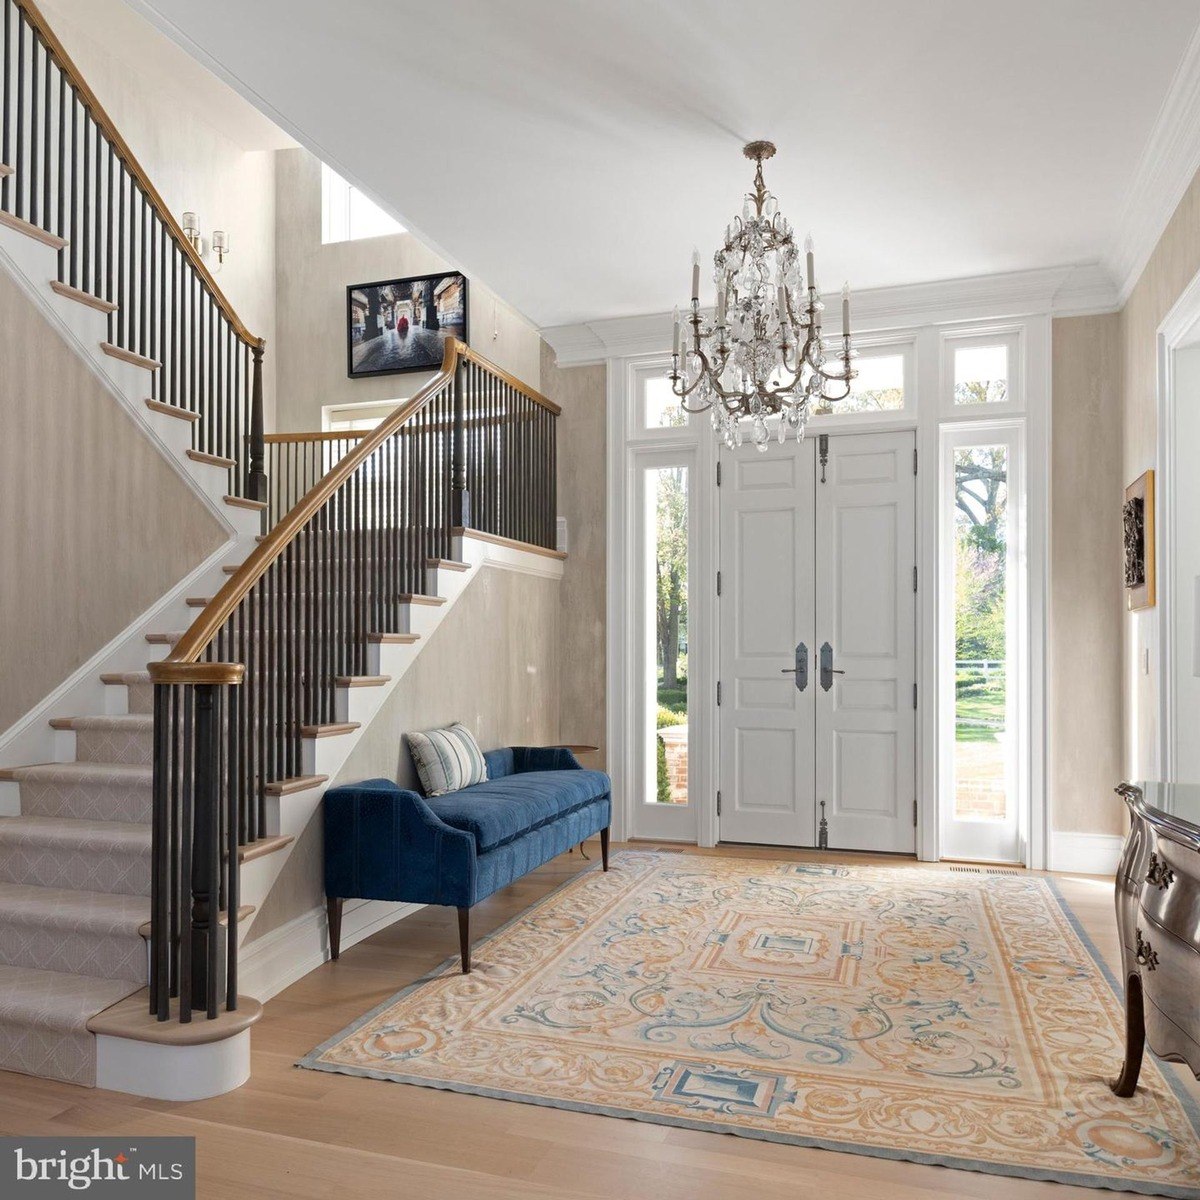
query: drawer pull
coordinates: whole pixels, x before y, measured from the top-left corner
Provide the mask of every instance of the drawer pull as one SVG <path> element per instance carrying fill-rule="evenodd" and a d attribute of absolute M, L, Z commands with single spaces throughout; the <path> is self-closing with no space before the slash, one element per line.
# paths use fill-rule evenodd
<path fill-rule="evenodd" d="M 1153 971 L 1157 968 L 1159 960 L 1157 954 L 1151 947 L 1150 943 L 1143 938 L 1142 932 L 1139 927 L 1136 931 L 1136 949 L 1135 953 L 1136 961 L 1148 971 Z"/>
<path fill-rule="evenodd" d="M 1174 871 L 1163 861 L 1159 860 L 1156 853 L 1151 852 L 1146 882 L 1151 885 L 1163 890 L 1167 889 L 1174 881 Z"/>

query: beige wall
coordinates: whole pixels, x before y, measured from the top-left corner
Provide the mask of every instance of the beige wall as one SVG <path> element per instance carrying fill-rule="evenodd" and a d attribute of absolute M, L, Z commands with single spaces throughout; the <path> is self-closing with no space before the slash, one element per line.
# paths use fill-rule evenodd
<path fill-rule="evenodd" d="M 1122 621 L 1120 504 L 1122 464 L 1119 431 L 1121 418 L 1119 317 L 1115 314 L 1055 320 L 1053 324 L 1051 487 L 1051 550 L 1048 623 L 1049 668 L 1047 709 L 1050 716 L 1048 782 L 1051 821 L 1054 830 L 1120 833 L 1122 804 L 1111 792 L 1121 773 L 1121 707 L 1120 664 L 1115 650 L 1120 642 Z"/>
<path fill-rule="evenodd" d="M 552 349 L 543 345 L 540 390 L 563 408 L 557 424 L 558 481 L 558 513 L 567 523 L 568 557 L 561 593 L 561 735 L 564 741 L 600 746 L 598 766 L 606 765 L 606 499 L 606 369 L 603 365 L 558 369 Z"/>
<path fill-rule="evenodd" d="M 232 252 L 215 278 L 247 328 L 268 341 L 264 364 L 264 400 L 270 429 L 274 400 L 275 331 L 274 150 L 247 150 L 264 141 L 263 124 L 232 91 L 205 73 L 181 51 L 118 0 L 40 0 L 45 17 L 176 218 L 185 210 L 196 211 L 206 242 L 216 227 L 230 234 Z"/>
<path fill-rule="evenodd" d="M 0 514 L 0 703 L 0 730 L 6 730 L 224 541 L 224 530 L 110 393 L 35 307 L 6 271 L 0 270 Z"/>
<path fill-rule="evenodd" d="M 1119 317 L 1123 355 L 1123 484 L 1127 484 L 1156 463 L 1157 435 L 1157 328 L 1200 267 L 1200 173 L 1194 179 L 1163 234 Z M 1124 622 L 1123 650 L 1125 735 L 1123 774 L 1128 777 L 1152 774 L 1157 770 L 1158 711 L 1158 683 L 1157 642 L 1159 608 L 1128 614 Z M 1147 651 L 1149 655 L 1149 671 L 1144 670 Z"/>
<path fill-rule="evenodd" d="M 320 430 L 323 405 L 381 403 L 412 396 L 433 374 L 418 372 L 350 380 L 346 373 L 346 287 L 353 284 L 444 271 L 453 267 L 407 234 L 322 245 L 320 161 L 303 149 L 279 151 L 276 169 L 277 203 L 276 258 L 280 266 L 278 302 L 278 428 L 282 431 Z M 468 340 L 475 349 L 525 382 L 537 386 L 541 340 L 536 328 L 469 276 Z"/>
<path fill-rule="evenodd" d="M 403 735 L 460 721 L 471 728 L 484 750 L 515 744 L 551 744 L 559 740 L 559 681 L 561 633 L 560 582 L 484 565 L 474 578 L 366 730 L 335 782 L 387 777 L 411 787 L 415 778 Z M 322 881 L 322 833 L 319 813 L 304 831 L 250 931 L 251 941 L 325 902 Z"/>

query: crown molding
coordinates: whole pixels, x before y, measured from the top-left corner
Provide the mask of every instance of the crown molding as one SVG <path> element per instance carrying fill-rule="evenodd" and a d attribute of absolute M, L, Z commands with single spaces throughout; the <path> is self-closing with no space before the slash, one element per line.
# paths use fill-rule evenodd
<path fill-rule="evenodd" d="M 1119 308 L 1117 289 L 1108 271 L 1098 263 L 1078 266 L 1064 266 L 866 290 L 854 294 L 852 301 L 855 332 L 868 333 L 930 325 L 1044 315 L 1059 317 L 1114 312 Z M 559 367 L 592 364 L 610 359 L 668 352 L 672 336 L 672 315 L 664 312 L 631 317 L 608 318 L 579 323 L 542 328 L 539 333 L 554 351 Z"/>
<path fill-rule="evenodd" d="M 1105 262 L 1119 284 L 1118 297 L 1122 307 L 1134 288 L 1168 224 L 1200 166 L 1200 26 L 1189 41 L 1160 108 L 1123 202 L 1115 246 Z"/>

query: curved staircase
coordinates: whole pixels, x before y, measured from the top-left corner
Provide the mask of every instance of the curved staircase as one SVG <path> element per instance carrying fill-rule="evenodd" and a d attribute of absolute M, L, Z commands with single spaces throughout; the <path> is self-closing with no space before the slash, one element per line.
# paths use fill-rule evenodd
<path fill-rule="evenodd" d="M 559 578 L 565 556 L 554 550 L 554 404 L 450 338 L 440 374 L 374 431 L 330 438 L 336 462 L 301 451 L 324 434 L 265 435 L 262 409 L 262 343 L 247 332 L 31 0 L 11 0 L 0 19 L 0 58 L 28 107 L 15 124 L 30 135 L 0 144 L 0 261 L 228 530 L 225 545 L 0 741 L 0 1068 L 169 1099 L 199 1098 L 235 1088 L 249 1073 L 249 1029 L 262 1007 L 238 989 L 239 946 L 299 834 L 315 816 L 324 790 L 425 643 L 486 563 Z M 54 100 L 60 85 L 84 113 L 79 143 Z M 92 137 L 110 151 L 107 179 L 80 157 Z M 72 188 L 65 216 L 56 188 Z"/>

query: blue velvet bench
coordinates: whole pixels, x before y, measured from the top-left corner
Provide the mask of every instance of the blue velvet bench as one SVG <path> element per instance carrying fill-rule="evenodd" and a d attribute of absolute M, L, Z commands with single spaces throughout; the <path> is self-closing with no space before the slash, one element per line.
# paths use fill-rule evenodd
<path fill-rule="evenodd" d="M 581 768 L 571 751 L 564 748 L 513 747 L 485 753 L 489 776 L 485 782 L 436 797 L 425 797 L 383 778 L 332 788 L 324 797 L 325 880 L 332 959 L 339 957 L 343 900 L 355 898 L 457 907 L 463 973 L 470 973 L 470 909 L 478 902 L 595 834 L 600 834 L 603 869 L 608 871 L 611 783 L 606 773 Z"/>

